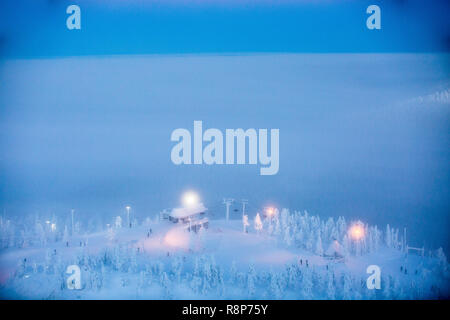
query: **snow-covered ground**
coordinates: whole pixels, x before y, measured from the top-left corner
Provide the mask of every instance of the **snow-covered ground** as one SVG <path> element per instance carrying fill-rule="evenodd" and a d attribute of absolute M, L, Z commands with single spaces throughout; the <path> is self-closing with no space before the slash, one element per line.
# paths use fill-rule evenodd
<path fill-rule="evenodd" d="M 372 227 L 365 226 L 365 239 L 357 245 L 348 239 L 347 226 L 343 218 L 337 221 L 331 219 L 323 221 L 306 213 L 291 213 L 283 209 L 280 219 L 263 222 L 263 230 L 257 232 L 251 223 L 248 233 L 243 232 L 242 222 L 238 220 L 211 220 L 209 228 L 196 233 L 185 231 L 182 226 L 168 221 L 148 220 L 144 223 L 127 228 L 110 227 L 102 232 L 71 236 L 67 234 L 67 230 L 59 235 L 50 229 L 40 236 L 38 241 L 28 241 L 5 244 L 5 221 L 2 230 L 3 247 L 0 252 L 0 297 L 4 299 L 226 299 L 434 299 L 449 297 L 449 280 L 447 263 L 441 250 L 436 254 L 426 253 L 424 257 L 412 253 L 406 255 L 399 244 L 398 234 L 393 229 L 383 233 Z M 67 288 L 67 267 L 74 264 L 81 268 L 81 290 L 71 290 Z M 370 264 L 381 267 L 381 289 L 368 290 L 366 281 L 369 276 L 365 271 Z M 324 254 L 332 236 L 339 242 L 345 255 L 345 259 L 329 259 Z"/>

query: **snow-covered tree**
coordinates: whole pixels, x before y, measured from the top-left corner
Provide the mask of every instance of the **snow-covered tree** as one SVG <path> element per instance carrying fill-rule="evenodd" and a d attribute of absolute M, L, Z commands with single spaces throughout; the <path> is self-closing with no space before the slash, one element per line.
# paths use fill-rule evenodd
<path fill-rule="evenodd" d="M 233 261 L 230 270 L 230 280 L 232 285 L 234 285 L 236 283 L 237 279 L 237 275 L 238 271 L 237 270 L 236 263 L 237 262 Z"/>
<path fill-rule="evenodd" d="M 390 276 L 384 276 L 386 277 L 382 277 L 382 291 L 383 299 L 389 300 L 390 298 L 391 300 L 391 281 Z"/>
<path fill-rule="evenodd" d="M 218 272 L 217 277 L 218 275 L 217 293 L 220 296 L 218 297 L 223 297 L 223 296 L 225 292 L 225 285 L 223 272 L 222 268 L 218 268 Z"/>
<path fill-rule="evenodd" d="M 275 223 L 273 234 L 278 237 L 279 236 L 281 235 L 281 230 L 280 221 L 278 217 L 276 216 L 274 219 L 274 225 Z"/>
<path fill-rule="evenodd" d="M 138 297 L 141 296 L 141 295 L 143 291 L 147 286 L 148 282 L 147 281 L 147 275 L 146 271 L 142 270 L 143 271 L 140 271 L 138 280 L 137 289 L 137 293 Z"/>
<path fill-rule="evenodd" d="M 289 226 L 289 210 L 285 208 L 284 208 L 281 210 L 280 217 L 281 228 L 284 229 Z"/>
<path fill-rule="evenodd" d="M 436 258 L 438 259 L 439 267 L 441 270 L 441 271 L 445 273 L 447 271 L 448 267 L 447 257 L 446 256 L 441 246 L 436 252 Z"/>
<path fill-rule="evenodd" d="M 256 273 L 255 269 L 253 265 L 250 265 L 249 268 L 247 275 L 247 291 L 248 297 L 249 299 L 253 297 L 255 293 L 256 289 L 255 288 L 256 277 Z"/>
<path fill-rule="evenodd" d="M 80 234 L 81 230 L 81 222 L 79 221 L 78 220 L 75 224 L 74 229 L 74 234 Z"/>
<path fill-rule="evenodd" d="M 243 215 L 242 224 L 243 222 L 243 232 L 246 233 L 247 233 L 247 228 L 250 224 L 248 220 L 248 215 Z"/>
<path fill-rule="evenodd" d="M 164 292 L 164 297 L 169 298 L 170 296 L 170 281 L 168 276 L 166 272 L 162 272 L 161 276 L 160 277 L 160 284 L 163 288 Z"/>
<path fill-rule="evenodd" d="M 282 297 L 282 289 L 280 285 L 279 276 L 280 275 L 272 270 L 270 274 L 270 290 L 272 295 L 271 299 L 281 299 Z"/>
<path fill-rule="evenodd" d="M 345 272 L 342 277 L 342 283 L 343 281 L 342 290 L 342 297 L 344 300 L 348 300 L 352 299 L 352 281 L 350 276 L 348 272 Z"/>
<path fill-rule="evenodd" d="M 313 285 L 314 287 L 312 276 L 313 278 L 312 272 L 307 267 L 302 274 L 302 286 L 301 284 L 303 299 L 308 300 L 313 298 Z"/>
<path fill-rule="evenodd" d="M 290 228 L 291 227 L 287 226 L 284 229 L 284 243 L 288 246 L 290 246 L 292 242 Z"/>
<path fill-rule="evenodd" d="M 181 276 L 183 264 L 182 258 L 179 256 L 177 256 L 173 259 L 172 264 L 172 272 L 176 281 L 179 283 L 181 279 Z"/>
<path fill-rule="evenodd" d="M 202 279 L 198 276 L 197 275 L 193 275 L 192 280 L 190 282 L 190 286 L 195 295 L 200 293 L 200 291 L 202 283 Z"/>
<path fill-rule="evenodd" d="M 110 241 L 114 241 L 115 237 L 116 237 L 116 233 L 114 229 L 112 227 L 108 227 L 107 234 L 107 236 L 106 234 L 108 240 Z"/>
<path fill-rule="evenodd" d="M 317 232 L 317 237 L 315 251 L 316 254 L 321 256 L 322 254 L 323 256 L 323 250 L 322 241 L 320 233 L 320 231 Z"/>
<path fill-rule="evenodd" d="M 64 230 L 62 241 L 65 243 L 69 240 L 69 233 L 70 235 L 67 225 L 65 225 Z"/>
<path fill-rule="evenodd" d="M 327 299 L 332 300 L 336 299 L 335 298 L 335 292 L 336 290 L 334 280 L 334 275 L 333 273 L 329 271 L 327 274 Z"/>
<path fill-rule="evenodd" d="M 263 225 L 259 214 L 258 212 L 254 220 L 254 227 L 258 234 L 259 233 L 262 231 L 263 227 Z"/>
<path fill-rule="evenodd" d="M 117 229 L 122 228 L 122 220 L 121 216 L 117 216 L 115 220 L 115 228 Z"/>
<path fill-rule="evenodd" d="M 315 241 L 313 232 L 310 232 L 308 235 L 308 237 L 305 245 L 307 250 L 312 252 L 314 248 L 314 243 Z"/>
<path fill-rule="evenodd" d="M 385 238 L 385 242 L 387 247 L 390 248 L 391 248 L 392 244 L 391 231 L 389 224 L 387 224 Z"/>
<path fill-rule="evenodd" d="M 42 246 L 45 246 L 47 241 L 46 233 L 41 223 L 38 222 L 36 225 L 36 233 L 40 242 Z"/>

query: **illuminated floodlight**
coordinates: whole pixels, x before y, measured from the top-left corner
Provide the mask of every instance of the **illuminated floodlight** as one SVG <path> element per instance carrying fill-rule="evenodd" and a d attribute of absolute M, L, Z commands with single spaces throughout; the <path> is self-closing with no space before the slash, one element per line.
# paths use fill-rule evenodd
<path fill-rule="evenodd" d="M 184 193 L 182 197 L 182 203 L 184 207 L 194 207 L 199 204 L 199 199 L 198 194 L 192 191 L 187 191 L 189 192 Z"/>
<path fill-rule="evenodd" d="M 354 240 L 361 240 L 365 235 L 365 231 L 363 226 L 362 223 L 356 223 L 350 227 L 349 232 L 350 237 Z"/>
<path fill-rule="evenodd" d="M 273 207 L 267 207 L 265 211 L 267 216 L 269 217 L 273 217 L 275 215 L 276 209 Z"/>

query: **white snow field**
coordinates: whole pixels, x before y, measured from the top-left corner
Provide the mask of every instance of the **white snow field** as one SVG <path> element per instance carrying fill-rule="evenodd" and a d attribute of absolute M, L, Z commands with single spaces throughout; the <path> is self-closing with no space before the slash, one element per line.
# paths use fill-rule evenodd
<path fill-rule="evenodd" d="M 404 241 L 399 235 L 399 231 L 388 227 L 382 231 L 375 227 L 361 224 L 363 235 L 360 240 L 352 240 L 351 225 L 344 218 L 323 220 L 316 216 L 284 209 L 275 218 L 263 220 L 263 230 L 256 231 L 251 218 L 248 233 L 244 233 L 241 220 L 211 220 L 208 229 L 202 229 L 197 233 L 186 231 L 183 226 L 166 220 L 148 219 L 140 225 L 135 224 L 128 228 L 114 225 L 101 232 L 70 236 L 67 226 L 64 231 L 51 227 L 51 223 L 37 221 L 35 230 L 30 230 L 27 237 L 11 238 L 11 221 L 1 219 L 0 284 L 0 298 L 5 299 L 441 299 L 449 297 L 449 275 L 447 262 L 442 250 L 426 252 L 424 256 L 412 253 L 406 254 Z M 67 285 L 66 267 L 75 264 L 81 268 L 81 289 L 70 290 Z M 365 272 L 369 264 L 381 267 L 381 288 L 368 290 L 366 280 L 371 275 Z"/>

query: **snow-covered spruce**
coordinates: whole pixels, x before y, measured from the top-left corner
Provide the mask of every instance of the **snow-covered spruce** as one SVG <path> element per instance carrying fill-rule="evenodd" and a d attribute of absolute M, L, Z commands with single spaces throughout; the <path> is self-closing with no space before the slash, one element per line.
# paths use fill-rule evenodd
<path fill-rule="evenodd" d="M 212 219 L 209 230 L 202 229 L 197 233 L 189 233 L 172 224 L 147 217 L 141 225 L 134 219 L 130 227 L 122 227 L 122 218 L 115 217 L 106 223 L 91 220 L 76 221 L 73 225 L 54 216 L 49 221 L 35 216 L 19 221 L 0 217 L 0 263 L 1 267 L 0 294 L 2 298 L 71 299 L 123 298 L 128 299 L 320 299 L 431 299 L 448 298 L 450 281 L 448 263 L 443 250 L 428 251 L 425 255 L 407 254 L 407 244 L 401 231 L 388 225 L 382 229 L 359 222 L 349 223 L 343 218 L 322 220 L 318 217 L 307 213 L 283 209 L 268 218 L 256 213 L 240 220 L 225 221 Z M 379 265 L 382 271 L 380 290 L 369 290 L 366 285 L 366 267 L 372 264 Z M 70 264 L 79 266 L 81 274 L 81 290 L 68 290 L 66 269 Z M 351 232 L 353 226 L 357 226 L 357 235 L 364 235 L 355 240 Z"/>

